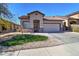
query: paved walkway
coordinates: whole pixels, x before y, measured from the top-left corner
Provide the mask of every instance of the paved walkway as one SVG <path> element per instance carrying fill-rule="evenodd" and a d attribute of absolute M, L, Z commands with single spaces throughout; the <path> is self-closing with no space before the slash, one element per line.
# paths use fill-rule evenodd
<path fill-rule="evenodd" d="M 6 55 L 13 56 L 13 55 L 17 56 L 15 55 L 20 56 L 79 56 L 79 33 L 76 33 L 67 32 L 63 33 L 50 33 L 52 34 L 48 33 L 45 35 L 49 35 L 52 36 L 64 42 L 64 44 L 62 45 L 51 47 L 41 48 L 35 49 L 23 50 L 12 52 L 0 52 L 0 55 L 4 55 L 8 56 Z"/>
<path fill-rule="evenodd" d="M 21 32 L 12 32 L 12 33 L 0 34 L 0 37 L 3 37 L 8 35 L 17 34 L 21 34 Z"/>
<path fill-rule="evenodd" d="M 0 55 L 11 56 L 79 56 L 79 42 L 77 43 L 75 43 L 63 45 L 52 47 L 41 48 L 35 49 L 23 50 L 12 52 L 6 52 L 0 53 Z"/>

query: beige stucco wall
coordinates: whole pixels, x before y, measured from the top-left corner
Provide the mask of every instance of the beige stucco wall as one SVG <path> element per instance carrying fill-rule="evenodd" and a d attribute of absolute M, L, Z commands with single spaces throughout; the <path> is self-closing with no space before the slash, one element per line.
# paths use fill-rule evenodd
<path fill-rule="evenodd" d="M 63 21 L 66 22 L 66 25 L 68 28 L 69 24 L 69 20 L 67 19 Z"/>
<path fill-rule="evenodd" d="M 75 21 L 77 25 L 78 23 L 79 25 L 79 20 L 75 19 L 69 19 L 68 22 L 69 22 L 69 26 L 70 26 L 70 22 L 73 21 Z"/>
<path fill-rule="evenodd" d="M 79 14 L 74 14 L 76 15 L 69 16 L 69 19 L 65 20 L 67 28 L 68 27 L 72 26 L 70 24 L 71 21 L 76 21 L 78 25 L 79 23 Z"/>
<path fill-rule="evenodd" d="M 42 27 L 43 29 L 43 15 L 39 13 L 35 12 L 36 13 L 33 13 L 29 15 L 29 19 L 22 19 L 20 22 L 22 26 L 21 26 L 24 30 L 25 31 L 29 31 L 27 30 L 33 31 L 33 26 L 34 28 L 33 24 L 34 26 L 33 21 L 34 20 L 40 20 L 40 32 Z M 24 22 L 30 23 L 28 24 L 30 25 L 29 29 L 27 29 L 29 28 L 25 29 L 22 27 L 27 25 L 24 25 L 23 21 Z M 37 14 L 39 15 L 34 15 Z M 30 21 L 27 21 L 28 20 Z"/>
<path fill-rule="evenodd" d="M 40 20 L 40 28 L 43 28 L 43 15 L 42 15 L 39 13 L 36 12 L 32 14 L 30 14 L 30 18 L 31 28 L 33 28 L 33 20 Z M 37 15 L 35 15 L 35 13 L 39 14 Z"/>
<path fill-rule="evenodd" d="M 72 21 L 76 21 L 77 24 L 79 24 L 79 14 L 76 14 L 69 17 L 72 19 L 68 19 L 69 25 L 70 27 L 70 22 Z"/>
<path fill-rule="evenodd" d="M 0 33 L 2 30 L 2 28 L 0 24 Z"/>
<path fill-rule="evenodd" d="M 79 19 L 79 14 L 77 14 L 70 16 L 70 17 L 74 18 Z"/>

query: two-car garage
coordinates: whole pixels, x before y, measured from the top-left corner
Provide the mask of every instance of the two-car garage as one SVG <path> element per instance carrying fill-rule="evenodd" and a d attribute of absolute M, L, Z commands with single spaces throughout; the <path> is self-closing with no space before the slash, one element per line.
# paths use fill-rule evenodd
<path fill-rule="evenodd" d="M 47 23 L 49 24 L 44 24 L 43 29 L 44 32 L 59 32 L 61 29 L 61 25 L 57 23 L 58 24 L 51 24 Z"/>

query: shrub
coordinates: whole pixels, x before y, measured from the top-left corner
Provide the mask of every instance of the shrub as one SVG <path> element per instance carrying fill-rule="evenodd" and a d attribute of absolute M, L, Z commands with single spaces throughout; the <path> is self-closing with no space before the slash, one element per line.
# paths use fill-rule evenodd
<path fill-rule="evenodd" d="M 11 39 L 0 43 L 0 45 L 7 46 L 11 46 L 18 45 L 30 42 L 43 41 L 48 39 L 48 37 L 47 36 L 35 35 L 29 35 L 23 34 L 25 35 L 17 35 L 11 38 Z"/>

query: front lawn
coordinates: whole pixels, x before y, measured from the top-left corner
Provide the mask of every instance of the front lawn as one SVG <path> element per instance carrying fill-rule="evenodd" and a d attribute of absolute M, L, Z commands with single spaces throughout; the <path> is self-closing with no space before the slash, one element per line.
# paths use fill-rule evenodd
<path fill-rule="evenodd" d="M 5 46 L 13 46 L 22 44 L 30 42 L 43 41 L 47 40 L 49 38 L 47 36 L 37 35 L 32 35 L 25 34 L 21 35 L 17 35 L 11 38 L 11 39 L 0 43 L 0 45 Z"/>

